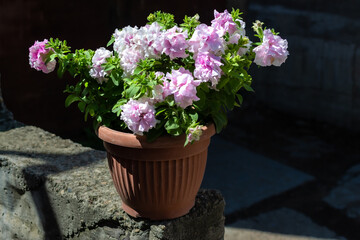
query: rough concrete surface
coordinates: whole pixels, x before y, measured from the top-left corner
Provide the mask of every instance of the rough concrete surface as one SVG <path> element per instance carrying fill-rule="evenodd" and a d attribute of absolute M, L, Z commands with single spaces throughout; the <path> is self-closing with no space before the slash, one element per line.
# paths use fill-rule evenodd
<path fill-rule="evenodd" d="M 316 224 L 309 218 L 303 214 L 287 208 L 282 208 L 280 209 L 261 214 L 255 217 L 238 221 L 228 226 L 226 230 L 225 240 L 248 239 L 289 239 L 297 240 L 308 239 L 340 239 L 336 234 L 325 227 L 320 226 Z"/>
<path fill-rule="evenodd" d="M 197 197 L 196 205 L 187 216 L 171 221 L 155 222 L 131 218 L 121 210 L 121 201 L 113 186 L 109 171 L 105 159 L 106 153 L 81 146 L 69 140 L 62 139 L 39 128 L 28 126 L 15 128 L 8 131 L 0 132 L 0 216 L 0 235 L 6 239 L 51 239 L 60 239 L 64 238 L 77 239 L 165 239 L 186 239 L 190 236 L 196 236 L 196 239 L 210 239 L 219 240 L 223 238 L 224 232 L 224 200 L 218 192 L 209 190 L 200 191 Z"/>
<path fill-rule="evenodd" d="M 347 171 L 346 175 L 339 181 L 338 186 L 331 191 L 329 195 L 324 198 L 326 202 L 335 208 L 345 210 L 348 216 L 355 219 L 360 217 L 360 165 L 356 165 Z"/>
<path fill-rule="evenodd" d="M 295 235 L 291 235 L 275 233 L 249 229 L 241 229 L 229 227 L 228 226 L 225 230 L 225 240 L 329 240 L 331 239 L 320 238 L 306 237 Z"/>

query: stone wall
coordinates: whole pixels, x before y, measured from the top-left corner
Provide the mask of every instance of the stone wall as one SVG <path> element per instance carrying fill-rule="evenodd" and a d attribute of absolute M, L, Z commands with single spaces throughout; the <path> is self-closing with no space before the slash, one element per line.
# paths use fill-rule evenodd
<path fill-rule="evenodd" d="M 121 208 L 121 201 L 113 185 L 106 161 L 106 153 L 87 148 L 33 126 L 19 126 L 10 130 L 0 132 L 0 239 L 100 239 L 161 240 L 184 240 L 188 239 L 207 240 L 221 240 L 224 236 L 224 201 L 220 193 L 214 190 L 201 190 L 197 197 L 195 207 L 191 209 L 190 213 L 180 218 L 167 221 L 148 221 L 144 219 L 135 219 L 128 216 Z"/>
<path fill-rule="evenodd" d="M 360 55 L 359 44 L 360 36 L 357 32 L 360 26 L 360 17 L 358 13 L 360 9 L 360 3 L 355 1 L 330 1 L 320 0 L 312 1 L 278 0 L 272 1 L 252 0 L 249 6 L 249 14 L 251 19 L 258 19 L 265 22 L 267 26 L 280 32 L 282 37 L 288 39 L 290 55 L 286 63 L 279 68 L 272 67 L 253 69 L 255 97 L 262 102 L 273 108 L 304 118 L 324 122 L 351 129 L 360 130 L 358 122 L 360 118 Z"/>

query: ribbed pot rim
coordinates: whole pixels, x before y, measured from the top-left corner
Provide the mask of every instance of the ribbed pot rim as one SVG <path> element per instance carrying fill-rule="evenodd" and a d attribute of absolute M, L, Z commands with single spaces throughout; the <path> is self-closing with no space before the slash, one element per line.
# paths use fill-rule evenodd
<path fill-rule="evenodd" d="M 100 126 L 97 131 L 97 134 L 100 139 L 104 141 L 115 145 L 132 148 L 170 148 L 178 146 L 185 143 L 185 134 L 175 137 L 167 135 L 159 137 L 155 141 L 151 142 L 147 142 L 146 136 L 142 136 L 129 133 L 126 133 L 111 129 L 105 126 Z M 215 127 L 213 123 L 212 123 L 202 127 L 203 132 L 199 141 L 202 141 L 211 138 L 215 133 Z"/>

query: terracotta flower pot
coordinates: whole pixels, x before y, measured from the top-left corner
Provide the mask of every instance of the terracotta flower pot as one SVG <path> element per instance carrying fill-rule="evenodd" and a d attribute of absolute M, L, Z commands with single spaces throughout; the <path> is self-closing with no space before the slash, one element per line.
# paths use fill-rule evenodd
<path fill-rule="evenodd" d="M 128 214 L 134 217 L 142 217 L 156 220 L 173 219 L 187 214 L 194 205 L 196 195 L 199 189 L 204 175 L 207 157 L 207 152 L 211 136 L 215 134 L 215 129 L 213 124 L 203 128 L 203 133 L 199 141 L 197 141 L 184 147 L 185 135 L 177 137 L 164 136 L 151 143 L 147 142 L 145 137 L 116 131 L 103 126 L 98 129 L 98 137 L 104 141 L 104 145 L 107 152 L 109 166 L 115 187 L 122 200 L 122 207 Z"/>

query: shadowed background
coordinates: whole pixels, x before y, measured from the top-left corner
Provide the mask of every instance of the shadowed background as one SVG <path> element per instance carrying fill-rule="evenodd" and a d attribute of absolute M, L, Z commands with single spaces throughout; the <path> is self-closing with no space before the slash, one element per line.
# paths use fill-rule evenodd
<path fill-rule="evenodd" d="M 257 93 L 246 96 L 244 107 L 232 114 L 237 119 L 249 104 L 261 105 L 301 119 L 310 120 L 351 130 L 359 130 L 360 110 L 360 67 L 360 52 L 358 48 L 360 37 L 356 30 L 360 27 L 358 11 L 360 4 L 355 0 L 336 1 L 312 0 L 300 1 L 291 1 L 277 0 L 273 1 L 255 0 L 246 1 L 238 0 L 218 1 L 192 0 L 167 2 L 163 1 L 137 1 L 115 0 L 102 2 L 81 0 L 75 1 L 17 0 L 12 1 L 0 0 L 0 69 L 4 101 L 17 120 L 30 125 L 38 126 L 62 136 L 74 138 L 83 131 L 83 117 L 75 105 L 65 110 L 64 101 L 66 96 L 63 92 L 66 84 L 73 81 L 69 76 L 65 75 L 63 79 L 58 79 L 55 72 L 47 75 L 30 68 L 28 62 L 28 48 L 37 40 L 53 37 L 67 40 L 72 49 L 85 48 L 95 49 L 106 45 L 115 28 L 121 28 L 128 25 L 144 25 L 148 14 L 157 10 L 161 10 L 175 14 L 177 22 L 181 22 L 184 15 L 199 13 L 203 22 L 209 23 L 213 17 L 213 8 L 222 11 L 226 9 L 239 8 L 244 12 L 248 35 L 252 37 L 251 21 L 259 19 L 280 32 L 282 37 L 288 39 L 290 56 L 287 62 L 279 68 L 274 67 L 260 68 L 253 67 L 251 71 L 254 79 L 254 88 Z"/>
<path fill-rule="evenodd" d="M 66 96 L 63 92 L 67 83 L 74 81 L 66 74 L 63 79 L 58 79 L 56 73 L 44 74 L 30 68 L 28 61 L 28 48 L 37 40 L 41 41 L 45 38 L 49 39 L 51 37 L 67 40 L 68 44 L 73 49 L 96 49 L 106 45 L 115 29 L 131 25 L 141 26 L 146 24 L 148 14 L 160 10 L 175 14 L 177 22 L 181 22 L 184 15 L 193 15 L 199 12 L 202 21 L 209 23 L 213 16 L 213 9 L 224 10 L 226 2 L 198 0 L 174 1 L 170 4 L 164 1 L 102 1 L 86 1 L 82 0 L 72 1 L 17 0 L 12 1 L 0 0 L 0 68 L 3 96 L 7 106 L 17 120 L 26 124 L 38 126 L 62 136 L 73 137 L 81 133 L 84 125 L 83 116 L 74 105 L 65 110 L 64 103 Z"/>
<path fill-rule="evenodd" d="M 321 225 L 327 226 L 348 239 L 359 239 L 359 218 L 353 220 L 342 210 L 337 210 L 323 200 L 339 182 L 350 168 L 359 164 L 360 96 L 360 33 L 360 2 L 353 0 L 334 1 L 318 0 L 275 0 L 271 1 L 261 0 L 238 1 L 234 0 L 220 1 L 211 0 L 175 1 L 132 1 L 128 0 L 95 1 L 0 0 L 0 62 L 1 86 L 5 103 L 14 114 L 15 119 L 26 124 L 38 126 L 63 137 L 84 140 L 84 129 L 91 129 L 90 124 L 84 124 L 83 117 L 75 105 L 65 109 L 64 102 L 66 96 L 63 92 L 67 83 L 75 81 L 66 75 L 59 80 L 54 72 L 47 75 L 30 68 L 28 61 L 28 48 L 37 40 L 53 37 L 67 40 L 72 49 L 85 48 L 96 49 L 106 45 L 115 28 L 121 28 L 130 24 L 140 26 L 146 24 L 146 16 L 156 10 L 161 10 L 175 14 L 178 24 L 185 15 L 200 14 L 202 22 L 209 23 L 213 17 L 213 9 L 220 11 L 234 7 L 244 11 L 247 34 L 252 37 L 251 22 L 256 19 L 263 21 L 271 28 L 275 28 L 289 43 L 290 58 L 279 68 L 274 67 L 258 68 L 254 65 L 250 71 L 254 79 L 253 86 L 255 93 L 245 93 L 243 106 L 230 114 L 229 125 L 221 135 L 226 139 L 230 139 L 250 150 L 313 176 L 316 181 L 295 190 L 264 201 L 251 208 L 227 217 L 229 222 L 233 222 L 240 217 L 247 218 L 269 210 L 285 206 L 292 208 L 309 216 Z M 264 165 L 260 164 L 253 169 L 263 169 Z M 282 179 L 276 175 L 272 179 Z"/>

